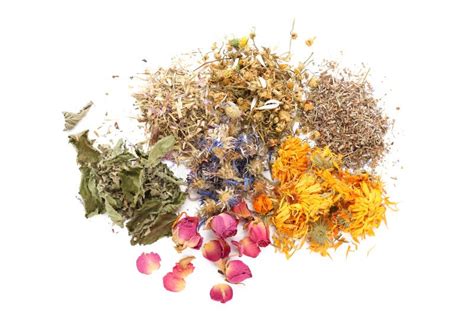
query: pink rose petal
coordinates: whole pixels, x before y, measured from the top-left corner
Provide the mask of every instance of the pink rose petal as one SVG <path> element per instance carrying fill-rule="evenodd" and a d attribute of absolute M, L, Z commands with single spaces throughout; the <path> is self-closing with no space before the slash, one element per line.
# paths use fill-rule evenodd
<path fill-rule="evenodd" d="M 136 262 L 136 264 L 138 271 L 144 274 L 149 275 L 154 271 L 159 269 L 160 267 L 161 258 L 160 258 L 159 254 L 155 253 L 151 252 L 153 253 L 142 253 L 138 258 Z"/>
<path fill-rule="evenodd" d="M 166 290 L 173 292 L 178 292 L 182 291 L 185 287 L 186 283 L 184 279 L 178 275 L 172 272 L 168 272 L 163 278 L 163 284 Z"/>
<path fill-rule="evenodd" d="M 252 277 L 251 271 L 250 270 L 248 266 L 243 262 L 239 260 L 231 260 L 226 263 L 225 268 L 225 276 L 227 281 L 231 283 L 237 284 L 240 283 L 245 280 Z"/>
<path fill-rule="evenodd" d="M 245 201 L 243 199 L 242 201 L 236 204 L 232 209 L 232 210 L 236 215 L 240 217 L 247 218 L 252 216 L 250 211 Z"/>
<path fill-rule="evenodd" d="M 240 249 L 243 255 L 245 255 L 249 257 L 255 258 L 259 255 L 260 251 L 260 250 L 259 246 L 248 237 L 244 237 L 239 243 L 240 243 Z"/>
<path fill-rule="evenodd" d="M 183 258 L 173 267 L 173 271 L 172 271 L 175 275 L 179 277 L 184 278 L 188 276 L 193 272 L 195 268 L 191 261 L 196 258 L 193 256 L 189 256 L 184 258 Z"/>
<path fill-rule="evenodd" d="M 226 213 L 222 213 L 215 216 L 211 219 L 210 227 L 219 238 L 226 238 L 234 236 L 237 232 L 238 221 L 230 215 Z"/>
<path fill-rule="evenodd" d="M 225 303 L 233 298 L 233 292 L 232 287 L 227 284 L 216 284 L 211 288 L 210 292 L 210 296 L 212 300 L 218 301 L 222 303 Z"/>

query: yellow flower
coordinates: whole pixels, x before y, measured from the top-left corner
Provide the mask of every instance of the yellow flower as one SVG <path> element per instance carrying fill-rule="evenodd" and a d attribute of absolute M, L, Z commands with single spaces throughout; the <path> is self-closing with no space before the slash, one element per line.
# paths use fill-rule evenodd
<path fill-rule="evenodd" d="M 348 209 L 351 215 L 351 221 L 347 230 L 356 242 L 361 238 L 374 235 L 374 230 L 380 226 L 381 222 L 386 220 L 385 216 L 386 210 L 385 204 L 388 202 L 383 196 L 383 192 L 375 184 L 373 187 L 369 186 L 367 182 L 362 182 L 359 188 L 355 189 L 356 197 Z"/>
<path fill-rule="evenodd" d="M 296 137 L 290 137 L 284 141 L 278 151 L 278 157 L 272 167 L 272 174 L 273 178 L 278 180 L 283 183 L 297 178 L 307 170 L 309 166 L 309 157 L 310 147 L 307 143 Z"/>
<path fill-rule="evenodd" d="M 333 154 L 328 147 L 311 149 L 307 143 L 296 137 L 289 137 L 281 146 L 278 152 L 278 156 L 272 167 L 272 176 L 280 181 L 275 191 L 279 200 L 278 207 L 271 219 L 275 229 L 274 241 L 275 247 L 290 257 L 307 242 L 310 250 L 317 252 L 324 256 L 328 256 L 330 249 L 336 249 L 344 243 L 349 243 L 344 234 L 352 237 L 352 242 L 348 249 L 357 248 L 358 241 L 368 236 L 373 236 L 375 230 L 385 218 L 386 208 L 393 204 L 385 196 L 382 183 L 379 178 L 365 173 L 354 174 L 347 170 L 339 168 L 342 160 L 340 155 Z"/>

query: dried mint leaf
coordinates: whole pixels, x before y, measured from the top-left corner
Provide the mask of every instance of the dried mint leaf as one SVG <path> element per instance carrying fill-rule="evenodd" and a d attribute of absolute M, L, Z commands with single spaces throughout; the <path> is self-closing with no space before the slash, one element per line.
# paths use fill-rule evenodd
<path fill-rule="evenodd" d="M 85 117 L 91 108 L 93 104 L 93 102 L 91 101 L 85 105 L 78 113 L 68 112 L 63 112 L 65 123 L 64 131 L 69 131 L 75 128 L 80 121 Z"/>
<path fill-rule="evenodd" d="M 100 151 L 93 147 L 92 142 L 88 138 L 88 129 L 76 135 L 69 135 L 69 142 L 73 144 L 76 148 L 77 152 L 77 161 L 81 166 L 88 163 L 97 163 L 100 159 L 101 155 Z"/>
<path fill-rule="evenodd" d="M 173 136 L 168 136 L 161 139 L 153 145 L 154 146 L 150 149 L 150 153 L 149 153 L 147 165 L 149 166 L 153 166 L 157 164 L 165 154 L 171 150 L 175 144 L 176 140 Z"/>
<path fill-rule="evenodd" d="M 76 148 L 78 161 L 82 175 L 80 187 L 80 191 L 87 217 L 105 213 L 109 216 L 113 223 L 122 227 L 125 225 L 129 232 L 132 244 L 150 244 L 162 237 L 170 235 L 172 223 L 177 216 L 176 212 L 186 199 L 186 194 L 180 190 L 181 183 L 164 163 L 160 162 L 162 157 L 174 147 L 174 138 L 166 137 L 156 143 L 148 153 L 143 151 L 139 148 L 128 149 L 123 141 L 119 141 L 114 147 L 102 146 L 98 149 L 93 146 L 93 142 L 88 139 L 88 131 L 79 134 L 70 136 L 70 141 Z"/>
<path fill-rule="evenodd" d="M 84 206 L 86 213 L 86 217 L 90 217 L 97 214 L 101 214 L 104 209 L 104 205 L 102 200 L 99 194 L 97 187 L 96 177 L 94 172 L 91 168 L 83 167 L 81 169 L 81 177 L 80 188 L 79 192 L 83 200 Z"/>

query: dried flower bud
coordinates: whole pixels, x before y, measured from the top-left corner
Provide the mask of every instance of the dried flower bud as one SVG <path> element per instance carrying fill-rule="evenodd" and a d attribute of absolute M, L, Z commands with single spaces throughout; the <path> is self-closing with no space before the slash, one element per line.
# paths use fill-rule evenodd
<path fill-rule="evenodd" d="M 180 252 L 187 248 L 200 249 L 202 242 L 202 237 L 197 231 L 199 221 L 199 217 L 191 217 L 187 216 L 177 221 L 173 226 L 172 231 L 172 239 L 176 245 L 176 249 Z"/>
<path fill-rule="evenodd" d="M 202 247 L 203 256 L 207 259 L 213 262 L 216 262 L 227 257 L 229 257 L 228 256 L 230 252 L 230 247 L 225 240 L 221 239 L 216 239 L 218 240 L 212 240 L 204 244 L 203 249 Z"/>
<path fill-rule="evenodd" d="M 210 223 L 210 227 L 216 235 L 220 238 L 226 238 L 234 236 L 237 232 L 237 228 L 238 222 L 235 218 L 230 215 L 226 213 L 222 213 L 212 218 Z"/>
<path fill-rule="evenodd" d="M 260 247 L 265 247 L 269 245 L 270 243 L 270 234 L 268 226 L 262 221 L 258 220 L 259 221 L 254 221 L 250 222 L 247 229 L 250 240 L 257 244 Z"/>
<path fill-rule="evenodd" d="M 311 100 L 306 100 L 304 104 L 304 111 L 308 112 L 313 110 L 315 109 L 315 105 L 313 101 Z"/>
<path fill-rule="evenodd" d="M 225 113 L 228 117 L 234 120 L 238 119 L 242 116 L 242 112 L 238 106 L 235 103 L 231 102 L 227 102 L 224 107 Z"/>
<path fill-rule="evenodd" d="M 290 122 L 291 120 L 291 116 L 289 112 L 282 110 L 279 113 L 279 117 L 281 121 Z"/>
<path fill-rule="evenodd" d="M 305 44 L 309 47 L 311 47 L 313 45 L 314 41 L 316 38 L 317 37 L 313 37 L 308 39 L 305 41 Z"/>
<path fill-rule="evenodd" d="M 260 213 L 265 215 L 273 209 L 273 204 L 271 200 L 267 195 L 263 194 L 259 194 L 254 198 L 253 202 L 253 206 L 256 212 Z"/>

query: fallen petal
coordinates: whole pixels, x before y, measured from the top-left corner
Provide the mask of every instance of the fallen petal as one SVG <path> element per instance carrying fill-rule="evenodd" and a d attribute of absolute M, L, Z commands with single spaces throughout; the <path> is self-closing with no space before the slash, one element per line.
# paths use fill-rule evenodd
<path fill-rule="evenodd" d="M 242 201 L 236 204 L 232 209 L 233 212 L 238 216 L 245 218 L 250 217 L 252 216 L 250 211 L 245 201 L 243 199 Z"/>
<path fill-rule="evenodd" d="M 244 237 L 239 243 L 240 245 L 240 249 L 243 255 L 254 258 L 258 256 L 260 252 L 260 249 L 258 245 L 248 237 Z"/>
<path fill-rule="evenodd" d="M 243 262 L 239 260 L 230 260 L 232 261 L 228 261 L 225 267 L 225 276 L 227 281 L 231 283 L 237 284 L 240 283 L 246 279 L 251 278 L 252 276 L 251 272 L 248 266 Z"/>
<path fill-rule="evenodd" d="M 138 258 L 136 262 L 136 264 L 138 271 L 144 274 L 149 275 L 154 271 L 159 269 L 160 267 L 161 258 L 160 258 L 159 254 L 155 253 L 142 253 Z"/>
<path fill-rule="evenodd" d="M 239 241 L 232 240 L 231 242 L 236 248 L 239 254 L 239 256 L 240 258 L 243 254 L 243 249 Z"/>
<path fill-rule="evenodd" d="M 210 296 L 212 300 L 218 301 L 222 303 L 225 303 L 233 298 L 233 291 L 231 286 L 227 284 L 216 284 L 211 288 L 210 292 Z"/>
<path fill-rule="evenodd" d="M 189 257 L 182 258 L 173 268 L 173 273 L 177 276 L 183 278 L 184 278 L 188 276 L 193 272 L 195 268 L 191 261 L 195 259 L 195 257 L 193 256 L 187 256 Z"/>
<path fill-rule="evenodd" d="M 163 278 L 163 284 L 166 290 L 173 292 L 178 292 L 182 291 L 185 287 L 186 284 L 184 279 L 178 275 L 177 275 L 173 272 L 168 272 Z"/>

